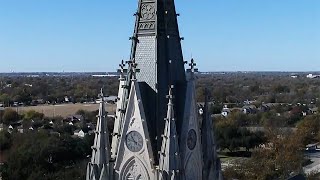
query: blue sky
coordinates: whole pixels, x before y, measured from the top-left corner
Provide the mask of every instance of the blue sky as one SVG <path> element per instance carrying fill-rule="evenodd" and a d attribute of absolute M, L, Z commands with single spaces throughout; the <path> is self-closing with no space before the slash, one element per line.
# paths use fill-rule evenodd
<path fill-rule="evenodd" d="M 192 56 L 197 60 L 200 71 L 320 71 L 320 0 L 176 0 L 177 11 L 181 14 L 179 21 L 181 36 L 185 37 L 183 43 L 184 59 L 189 60 Z M 134 20 L 133 14 L 137 6 L 137 0 L 124 0 L 118 1 L 98 0 L 0 0 L 0 72 L 61 71 L 114 71 L 121 59 L 128 59 L 130 51 L 130 42 L 127 38 L 132 35 Z"/>

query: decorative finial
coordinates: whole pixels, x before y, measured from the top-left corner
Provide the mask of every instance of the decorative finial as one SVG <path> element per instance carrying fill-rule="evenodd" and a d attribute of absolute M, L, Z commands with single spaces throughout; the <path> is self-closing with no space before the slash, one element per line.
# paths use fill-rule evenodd
<path fill-rule="evenodd" d="M 198 72 L 198 69 L 196 67 L 197 64 L 195 62 L 193 58 L 192 57 L 190 64 L 189 62 L 190 69 L 188 69 L 188 71 L 193 73 Z"/>
<path fill-rule="evenodd" d="M 120 69 L 118 69 L 118 73 L 120 73 L 120 76 L 123 77 L 126 72 L 127 74 L 127 70 L 126 67 L 125 69 L 126 65 L 124 61 L 123 59 L 119 65 Z"/>
<path fill-rule="evenodd" d="M 169 98 L 169 104 L 172 104 L 172 101 L 174 97 L 173 94 L 174 85 L 171 85 L 169 88 L 169 94 L 165 97 L 167 97 L 168 100 Z"/>
<path fill-rule="evenodd" d="M 103 88 L 101 88 L 100 91 L 99 97 L 100 97 L 103 102 L 104 95 L 103 92 Z"/>
<path fill-rule="evenodd" d="M 136 75 L 139 71 L 140 73 L 140 69 L 137 69 L 138 64 L 136 62 L 134 57 L 132 61 L 127 61 L 127 62 L 129 65 L 132 75 L 131 80 L 136 80 Z"/>

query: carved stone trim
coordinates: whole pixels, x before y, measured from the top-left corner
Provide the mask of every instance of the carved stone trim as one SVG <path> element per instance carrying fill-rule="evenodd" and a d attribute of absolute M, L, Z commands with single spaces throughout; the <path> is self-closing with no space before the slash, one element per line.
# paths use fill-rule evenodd
<path fill-rule="evenodd" d="M 145 3 L 141 5 L 141 19 L 139 20 L 144 21 L 148 21 L 155 20 L 156 14 L 155 4 L 153 3 Z"/>
<path fill-rule="evenodd" d="M 120 174 L 120 180 L 141 180 L 150 179 L 148 172 L 142 162 L 136 158 L 132 158 L 125 163 L 123 171 Z"/>
<path fill-rule="evenodd" d="M 143 22 L 139 23 L 139 30 L 154 30 L 155 28 L 155 22 Z"/>

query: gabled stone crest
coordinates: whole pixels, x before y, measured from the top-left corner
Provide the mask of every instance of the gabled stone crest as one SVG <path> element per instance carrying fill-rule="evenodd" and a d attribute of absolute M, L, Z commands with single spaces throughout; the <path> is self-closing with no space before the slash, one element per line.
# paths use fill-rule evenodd
<path fill-rule="evenodd" d="M 92 155 L 91 160 L 88 164 L 87 168 L 87 172 L 86 179 L 89 180 L 103 180 L 110 177 L 110 153 L 109 134 L 107 126 L 107 122 L 105 108 L 105 104 L 104 97 L 102 89 L 101 88 L 101 92 L 100 97 L 101 99 L 97 123 L 95 134 L 94 144 L 92 147 Z"/>
<path fill-rule="evenodd" d="M 173 85 L 169 90 L 169 94 L 167 97 L 169 101 L 168 104 L 167 116 L 165 119 L 165 125 L 164 132 L 162 136 L 162 142 L 161 151 L 159 152 L 160 156 L 159 165 L 159 179 L 162 180 L 176 180 L 181 179 L 181 173 L 180 169 L 181 167 L 179 146 L 178 137 L 177 130 L 176 132 L 175 114 L 173 106 L 173 96 L 172 91 Z"/>
<path fill-rule="evenodd" d="M 223 179 L 221 169 L 221 165 L 220 160 L 217 154 L 215 141 L 214 140 L 213 118 L 210 116 L 209 109 L 208 89 L 206 89 L 205 92 L 205 103 L 203 108 L 202 121 L 202 138 L 203 160 L 203 180 L 209 180 L 213 179 L 217 180 L 221 180 Z"/>
<path fill-rule="evenodd" d="M 127 110 L 125 115 L 123 127 L 119 144 L 118 152 L 117 157 L 115 164 L 115 179 L 126 180 L 131 178 L 134 179 L 154 179 L 155 175 L 154 166 L 154 161 L 152 149 L 148 129 L 146 122 L 146 118 L 144 113 L 144 109 L 142 104 L 139 86 L 137 82 L 133 81 L 131 87 L 130 95 L 129 96 Z"/>
<path fill-rule="evenodd" d="M 195 80 L 194 73 L 196 72 L 195 65 L 193 59 L 190 64 L 190 68 L 187 74 L 188 80 L 187 85 L 186 100 L 185 105 L 184 116 L 182 124 L 182 128 L 180 136 L 180 144 L 182 163 L 184 170 L 184 174 L 187 179 L 202 179 L 202 153 L 201 140 L 200 125 L 198 117 L 198 109 L 196 100 L 195 89 Z"/>

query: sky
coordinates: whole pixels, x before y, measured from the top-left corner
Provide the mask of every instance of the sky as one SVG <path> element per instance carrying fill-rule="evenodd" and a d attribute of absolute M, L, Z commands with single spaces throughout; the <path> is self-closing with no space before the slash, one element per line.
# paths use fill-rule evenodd
<path fill-rule="evenodd" d="M 320 71 L 320 0 L 176 0 L 176 9 L 180 14 L 179 21 L 180 33 L 185 39 L 182 43 L 185 60 L 190 60 L 192 56 L 197 62 L 200 71 Z M 114 1 L 106 0 L 0 0 L 0 72 L 61 72 L 115 71 L 121 59 L 128 60 L 130 53 L 130 43 L 129 38 L 132 34 L 135 19 L 133 15 L 137 7 L 137 0 L 118 0 Z"/>

